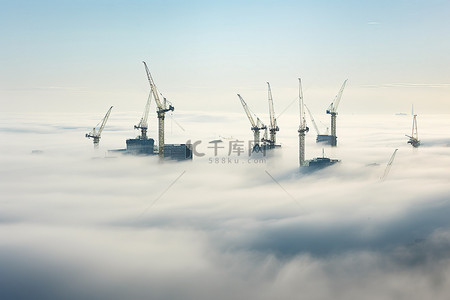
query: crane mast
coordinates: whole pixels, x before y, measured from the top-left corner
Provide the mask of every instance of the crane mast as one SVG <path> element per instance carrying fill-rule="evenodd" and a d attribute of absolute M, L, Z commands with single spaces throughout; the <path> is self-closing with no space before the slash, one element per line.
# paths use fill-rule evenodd
<path fill-rule="evenodd" d="M 165 113 L 169 111 L 174 111 L 174 107 L 169 103 L 169 107 L 166 106 L 168 102 L 165 97 L 163 103 L 161 101 L 155 84 L 146 63 L 143 61 L 147 75 L 148 80 L 150 84 L 152 94 L 157 106 L 157 113 L 159 126 L 158 130 L 159 136 L 159 156 L 164 158 L 164 125 Z"/>
<path fill-rule="evenodd" d="M 417 148 L 419 145 L 420 147 L 420 141 L 418 138 L 417 121 L 416 117 L 418 116 L 414 114 L 413 118 L 412 131 L 411 136 L 407 135 L 406 136 L 410 138 L 408 142 L 409 143 L 414 147 Z"/>
<path fill-rule="evenodd" d="M 345 80 L 339 92 L 336 96 L 334 100 L 330 105 L 326 111 L 326 113 L 331 115 L 331 143 L 332 147 L 337 145 L 336 124 L 337 109 L 341 99 L 347 80 Z"/>
<path fill-rule="evenodd" d="M 148 98 L 144 111 L 143 115 L 139 123 L 139 124 L 134 126 L 135 129 L 140 129 L 141 131 L 140 139 L 145 140 L 147 139 L 148 119 L 149 109 L 150 109 L 151 97 L 152 93 L 150 91 Z"/>
<path fill-rule="evenodd" d="M 417 123 L 417 118 L 416 120 L 417 115 L 414 115 L 413 120 L 412 134 L 412 138 L 413 136 L 417 141 L 418 139 Z"/>
<path fill-rule="evenodd" d="M 303 100 L 303 96 L 301 80 L 299 77 L 299 103 L 300 121 L 299 130 L 298 128 L 299 136 L 299 159 L 300 167 L 304 166 L 306 165 L 305 160 L 305 136 L 309 129 L 306 125 L 304 106 Z"/>
<path fill-rule="evenodd" d="M 276 121 L 274 109 L 272 94 L 269 81 L 268 83 L 267 81 L 268 87 L 268 99 L 269 105 L 270 125 L 269 129 L 270 135 L 270 141 L 269 141 L 272 147 L 274 147 L 276 142 L 276 132 L 279 131 L 279 128 Z"/>
<path fill-rule="evenodd" d="M 264 132 L 263 137 L 259 140 L 263 143 L 262 148 L 260 144 L 259 147 L 259 148 L 262 152 L 263 148 L 265 152 L 266 146 L 266 144 L 268 140 L 267 126 L 257 117 L 257 125 L 260 130 L 264 130 Z"/>
<path fill-rule="evenodd" d="M 101 134 L 105 126 L 110 114 L 113 107 L 114 106 L 111 106 L 102 120 L 99 129 L 96 129 L 96 127 L 93 128 L 92 131 L 85 135 L 88 138 L 93 138 L 94 148 L 98 148 L 99 144 L 99 141 L 101 137 Z"/>
<path fill-rule="evenodd" d="M 269 144 L 270 142 L 268 138 L 268 129 L 266 125 L 265 125 L 258 119 L 261 123 L 261 127 L 259 128 L 264 129 L 264 133 L 262 139 L 260 140 L 264 143 L 263 144 L 264 149 L 267 149 L 265 148 L 268 142 Z"/>

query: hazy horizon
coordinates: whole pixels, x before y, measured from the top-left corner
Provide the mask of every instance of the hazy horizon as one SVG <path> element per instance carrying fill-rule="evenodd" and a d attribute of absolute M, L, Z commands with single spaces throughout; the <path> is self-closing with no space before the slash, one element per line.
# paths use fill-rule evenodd
<path fill-rule="evenodd" d="M 159 89 L 175 106 L 178 111 L 237 112 L 241 110 L 236 98 L 237 92 L 250 101 L 255 111 L 267 108 L 266 81 L 271 83 L 276 108 L 284 107 L 297 96 L 297 77 L 303 78 L 306 101 L 314 111 L 324 110 L 333 99 L 345 79 L 349 80 L 340 109 L 342 113 L 384 113 L 408 111 L 413 103 L 419 113 L 450 113 L 449 89 L 450 79 L 448 71 L 450 44 L 448 40 L 450 4 L 446 1 L 342 1 L 203 1 L 145 1 L 141 0 L 123 1 L 21 1 L 5 1 L 0 17 L 2 67 L 0 71 L 0 99 L 3 112 L 102 112 L 104 108 L 113 105 L 120 111 L 140 110 L 149 92 L 149 88 L 142 61 L 146 61 Z"/>

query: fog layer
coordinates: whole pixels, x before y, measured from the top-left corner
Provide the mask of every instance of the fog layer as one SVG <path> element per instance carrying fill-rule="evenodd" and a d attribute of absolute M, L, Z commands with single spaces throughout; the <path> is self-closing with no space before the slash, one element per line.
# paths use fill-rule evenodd
<path fill-rule="evenodd" d="M 206 154 L 189 162 L 160 162 L 157 157 L 136 157 L 107 153 L 108 149 L 125 148 L 125 139 L 139 134 L 131 128 L 141 113 L 117 113 L 113 112 L 102 136 L 98 151 L 84 136 L 99 119 L 96 115 L 75 114 L 60 116 L 14 115 L 4 116 L 0 125 L 1 148 L 0 273 L 0 298 L 6 299 L 244 299 L 447 299 L 450 289 L 450 137 L 447 133 L 448 116 L 438 115 L 419 116 L 419 136 L 423 145 L 416 150 L 406 143 L 411 129 L 411 117 L 390 115 L 376 116 L 338 115 L 338 148 L 316 144 L 313 129 L 307 134 L 307 159 L 323 155 L 342 160 L 340 164 L 310 174 L 299 173 L 298 166 L 297 116 L 287 114 L 280 117 L 278 139 L 282 147 L 263 155 L 248 157 L 248 151 L 228 154 L 230 142 L 236 139 L 247 145 L 253 136 L 244 114 L 224 116 L 217 114 L 204 119 L 197 111 L 166 118 L 167 143 L 201 141 L 197 151 Z M 386 181 L 379 181 L 395 148 L 399 149 Z M 222 138 L 217 157 L 209 141 Z M 156 140 L 156 125 L 153 119 L 149 133 Z M 317 116 L 318 121 L 329 122 L 327 116 Z"/>

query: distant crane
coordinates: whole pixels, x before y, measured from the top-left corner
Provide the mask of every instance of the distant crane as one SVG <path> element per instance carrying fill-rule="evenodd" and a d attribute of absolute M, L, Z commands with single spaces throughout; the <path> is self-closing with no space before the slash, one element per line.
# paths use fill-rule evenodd
<path fill-rule="evenodd" d="M 94 148 L 98 148 L 99 144 L 99 141 L 101 137 L 101 134 L 105 126 L 108 119 L 113 106 L 111 106 L 107 112 L 105 116 L 100 123 L 95 126 L 92 130 L 92 131 L 85 135 L 88 138 L 93 138 Z M 97 129 L 95 128 L 98 126 L 99 126 L 100 127 Z M 101 125 L 100 126 L 99 125 L 101 122 Z"/>
<path fill-rule="evenodd" d="M 387 165 L 383 175 L 380 179 L 381 182 L 385 180 L 387 176 L 388 175 L 394 160 L 396 153 L 398 149 L 395 149 Z"/>
<path fill-rule="evenodd" d="M 149 109 L 150 107 L 151 97 L 152 93 L 150 92 L 144 111 L 143 115 L 139 123 L 139 124 L 134 126 L 135 129 L 140 129 L 141 131 L 141 135 L 137 138 L 144 140 L 148 139 L 147 138 L 148 120 Z"/>
<path fill-rule="evenodd" d="M 237 94 L 251 124 L 251 129 L 254 133 L 254 142 L 253 151 L 257 152 L 261 150 L 261 146 L 260 141 L 261 143 L 260 134 L 260 130 L 264 129 L 266 133 L 265 137 L 267 140 L 267 126 L 263 124 L 259 118 L 255 116 L 257 119 L 256 123 L 253 117 L 248 106 L 244 100 L 240 95 L 241 94 Z M 265 143 L 264 139 L 263 142 Z"/>
<path fill-rule="evenodd" d="M 299 159 L 300 167 L 306 166 L 305 155 L 305 135 L 309 130 L 309 129 L 306 125 L 304 106 L 303 100 L 303 96 L 301 80 L 299 77 L 299 96 L 300 118 L 300 123 L 298 131 L 299 133 Z M 316 124 L 313 122 L 316 128 L 317 128 Z"/>
<path fill-rule="evenodd" d="M 159 127 L 158 131 L 159 135 L 159 156 L 164 158 L 164 125 L 165 113 L 169 111 L 174 111 L 174 107 L 169 103 L 169 106 L 167 107 L 168 102 L 165 97 L 161 103 L 161 101 L 155 84 L 146 63 L 143 61 L 148 79 L 151 87 L 151 91 L 156 103 L 157 107 L 157 114 L 159 122 Z"/>
<path fill-rule="evenodd" d="M 331 115 L 331 145 L 333 146 L 337 146 L 336 125 L 336 123 L 337 109 L 341 99 L 347 80 L 345 80 L 339 92 L 336 96 L 334 100 L 330 105 L 326 111 L 326 113 Z"/>
<path fill-rule="evenodd" d="M 275 147 L 276 141 L 276 132 L 279 131 L 279 127 L 277 126 L 277 122 L 275 116 L 273 101 L 272 94 L 269 82 L 267 82 L 268 86 L 268 100 L 269 104 L 270 124 L 269 130 L 270 134 L 270 138 L 269 143 L 270 143 L 270 147 Z"/>
<path fill-rule="evenodd" d="M 409 143 L 414 147 L 416 148 L 420 146 L 420 140 L 418 139 L 417 122 L 417 118 L 416 120 L 417 115 L 414 115 L 413 118 L 412 132 L 411 136 L 407 135 L 406 136 L 410 138 L 408 142 L 406 143 Z"/>

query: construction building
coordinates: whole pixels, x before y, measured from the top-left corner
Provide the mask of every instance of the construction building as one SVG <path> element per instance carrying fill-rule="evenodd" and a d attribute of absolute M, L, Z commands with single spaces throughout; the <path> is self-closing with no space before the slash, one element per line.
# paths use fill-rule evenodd
<path fill-rule="evenodd" d="M 145 106 L 144 112 L 140 121 L 134 128 L 140 130 L 141 134 L 135 138 L 126 140 L 126 149 L 109 150 L 112 152 L 119 152 L 124 154 L 137 155 L 159 155 L 160 158 L 178 160 L 192 160 L 192 145 L 188 144 L 164 144 L 164 127 L 165 113 L 169 111 L 174 111 L 174 108 L 164 97 L 162 102 L 160 99 L 160 94 L 151 75 L 146 63 L 143 61 L 148 81 L 151 89 Z M 155 146 L 155 142 L 153 138 L 149 138 L 147 134 L 148 128 L 148 116 L 152 97 L 154 98 L 157 106 L 158 128 L 158 146 Z"/>
<path fill-rule="evenodd" d="M 299 99 L 300 123 L 298 132 L 299 134 L 299 158 L 300 170 L 303 172 L 311 172 L 336 164 L 341 160 L 326 158 L 323 151 L 322 157 L 318 157 L 311 160 L 305 160 L 305 136 L 309 129 L 306 124 L 304 107 L 303 98 L 301 79 L 299 77 Z"/>

